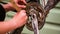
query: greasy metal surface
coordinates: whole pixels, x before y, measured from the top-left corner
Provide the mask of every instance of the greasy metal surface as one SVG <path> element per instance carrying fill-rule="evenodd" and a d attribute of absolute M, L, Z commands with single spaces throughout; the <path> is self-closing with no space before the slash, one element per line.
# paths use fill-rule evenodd
<path fill-rule="evenodd" d="M 44 11 L 40 4 L 33 2 L 31 2 L 27 4 L 30 6 L 27 6 L 26 11 L 27 11 L 28 19 L 28 23 L 26 25 L 27 29 L 31 30 L 32 32 L 33 30 L 32 23 L 32 19 L 30 19 L 34 16 L 31 15 L 36 14 L 38 22 L 38 29 L 40 30 L 43 26 L 45 22 L 45 18 Z M 34 10 L 33 11 L 33 9 L 34 9 Z M 31 12 L 31 10 L 32 10 L 32 11 Z M 32 16 L 32 17 L 31 18 L 31 16 Z"/>

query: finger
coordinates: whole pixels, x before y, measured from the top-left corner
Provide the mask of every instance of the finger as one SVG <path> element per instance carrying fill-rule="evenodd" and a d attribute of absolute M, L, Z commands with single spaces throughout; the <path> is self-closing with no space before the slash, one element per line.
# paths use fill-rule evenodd
<path fill-rule="evenodd" d="M 26 13 L 26 11 L 24 10 L 22 10 L 20 11 Z"/>
<path fill-rule="evenodd" d="M 26 4 L 26 0 L 20 0 L 23 2 Z"/>
<path fill-rule="evenodd" d="M 26 15 L 26 11 L 25 10 L 21 10 L 20 12 L 22 15 Z"/>
<path fill-rule="evenodd" d="M 20 13 L 26 13 L 26 11 L 24 10 L 22 10 L 16 13 L 18 15 Z"/>
<path fill-rule="evenodd" d="M 21 5 L 17 4 L 18 7 L 21 8 L 26 8 L 26 6 L 25 5 Z"/>
<path fill-rule="evenodd" d="M 26 17 L 27 15 L 26 16 L 26 11 L 25 10 L 21 10 L 21 11 L 16 13 L 14 17 L 14 18 L 18 17 L 22 17 L 22 19 Z"/>

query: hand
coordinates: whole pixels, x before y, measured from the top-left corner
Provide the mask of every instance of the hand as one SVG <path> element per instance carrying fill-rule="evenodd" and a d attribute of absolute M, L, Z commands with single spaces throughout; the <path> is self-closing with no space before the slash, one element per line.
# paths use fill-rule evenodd
<path fill-rule="evenodd" d="M 27 7 L 23 4 L 26 4 L 26 1 L 24 0 L 14 0 L 14 1 L 19 8 L 25 8 Z M 6 11 L 15 10 L 15 9 L 11 3 L 9 1 L 8 4 L 4 4 L 2 5 Z"/>
<path fill-rule="evenodd" d="M 2 34 L 13 30 L 24 25 L 25 23 L 26 25 L 27 18 L 27 14 L 26 16 L 25 10 L 22 10 L 14 16 L 11 20 L 0 22 L 0 34 Z"/>
<path fill-rule="evenodd" d="M 14 1 L 18 7 L 23 8 L 27 7 L 25 6 L 26 2 L 25 0 L 24 0 L 14 0 Z"/>
<path fill-rule="evenodd" d="M 22 10 L 14 16 L 12 21 L 14 21 L 17 25 L 15 26 L 19 27 L 24 25 L 25 23 L 26 25 L 27 18 L 27 14 L 26 16 L 25 10 Z"/>

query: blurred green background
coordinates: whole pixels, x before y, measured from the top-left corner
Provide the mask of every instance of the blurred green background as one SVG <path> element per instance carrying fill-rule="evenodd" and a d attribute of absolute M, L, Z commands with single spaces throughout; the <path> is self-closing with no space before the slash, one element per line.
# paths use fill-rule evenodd
<path fill-rule="evenodd" d="M 60 34 L 60 3 L 58 3 L 55 8 L 51 9 L 49 14 L 48 15 L 46 19 L 46 22 L 44 26 L 40 31 L 40 34 Z M 15 13 L 16 12 L 10 12 L 12 11 L 8 12 L 7 11 L 5 20 L 10 20 L 13 16 Z M 22 33 L 25 34 L 33 34 L 33 32 L 28 30 L 26 27 L 25 27 Z M 8 0 L 3 0 L 6 1 Z"/>

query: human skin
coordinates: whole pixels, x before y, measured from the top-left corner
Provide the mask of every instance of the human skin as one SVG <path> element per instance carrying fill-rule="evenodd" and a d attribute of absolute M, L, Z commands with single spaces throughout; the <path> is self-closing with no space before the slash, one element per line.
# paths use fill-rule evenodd
<path fill-rule="evenodd" d="M 2 5 L 6 11 L 6 12 L 11 10 L 15 10 L 15 9 L 11 3 L 9 2 L 6 4 L 2 4 Z M 25 5 L 26 4 L 25 0 L 14 0 L 15 4 L 20 8 L 26 8 L 26 6 L 24 5 L 17 4 L 20 2 L 21 3 L 22 1 Z"/>
<path fill-rule="evenodd" d="M 5 33 L 13 30 L 24 25 L 26 23 L 27 19 L 26 11 L 24 10 L 20 10 L 22 11 L 17 12 L 11 20 L 5 21 L 0 21 L 0 34 L 7 34 Z M 11 3 L 7 3 L 9 4 L 5 4 L 1 5 L 3 6 L 5 10 L 9 11 L 10 10 L 14 10 L 14 8 L 13 8 Z M 18 7 L 23 8 L 27 7 L 24 5 L 20 5 L 16 2 L 19 0 L 15 1 L 15 0 L 14 1 Z M 24 0 L 20 0 L 24 2 L 26 1 Z"/>
<path fill-rule="evenodd" d="M 11 20 L 7 21 L 2 21 L 4 22 L 0 21 L 0 34 L 7 33 L 5 32 L 11 31 L 17 28 L 22 26 L 26 23 L 27 17 L 25 11 L 26 10 L 22 10 L 14 16 Z"/>

